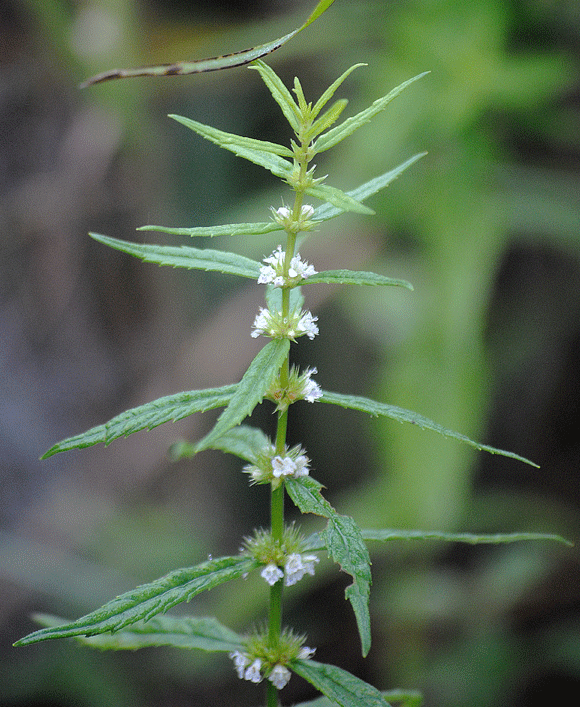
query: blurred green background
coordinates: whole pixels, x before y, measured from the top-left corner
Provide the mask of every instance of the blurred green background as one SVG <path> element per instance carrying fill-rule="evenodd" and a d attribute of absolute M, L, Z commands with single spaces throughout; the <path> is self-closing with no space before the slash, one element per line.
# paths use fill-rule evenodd
<path fill-rule="evenodd" d="M 211 452 L 174 466 L 166 460 L 166 448 L 179 437 L 197 438 L 211 425 L 211 413 L 98 448 L 36 461 L 52 443 L 161 395 L 237 381 L 261 344 L 247 336 L 263 292 L 231 278 L 160 269 L 106 249 L 86 236 L 88 229 L 120 238 L 179 243 L 177 238 L 133 232 L 140 225 L 190 226 L 267 218 L 267 207 L 289 197 L 271 175 L 205 142 L 165 116 L 174 112 L 252 137 L 286 142 L 290 133 L 256 73 L 242 69 L 190 77 L 118 81 L 79 91 L 76 84 L 101 70 L 223 54 L 280 36 L 303 23 L 315 2 L 301 1 L 5 0 L 0 8 L 0 222 L 2 233 L 0 268 L 0 524 L 0 702 L 1 706 L 196 706 L 257 704 L 256 688 L 238 681 L 228 658 L 149 649 L 128 655 L 96 654 L 61 641 L 16 651 L 10 643 L 34 628 L 29 615 L 37 609 L 76 617 L 131 587 L 178 567 L 237 550 L 242 536 L 269 519 L 266 490 L 249 488 L 237 462 Z M 411 76 L 431 70 L 371 123 L 319 160 L 319 174 L 347 190 L 426 149 L 429 154 L 372 202 L 378 217 L 345 217 L 330 222 L 300 250 L 318 268 L 370 269 L 411 280 L 416 290 L 305 288 L 308 306 L 320 317 L 321 337 L 296 347 L 296 361 L 317 367 L 324 388 L 361 394 L 415 410 L 473 438 L 533 458 L 541 469 L 486 455 L 411 427 L 368 420 L 352 412 L 305 405 L 291 427 L 291 443 L 303 442 L 332 503 L 364 526 L 495 532 L 536 529 L 578 539 L 580 520 L 580 17 L 577 0 L 338 0 L 322 18 L 268 60 L 288 85 L 296 74 L 312 101 L 349 65 L 365 62 L 341 88 L 351 115 Z M 475 547 L 406 544 L 381 545 L 373 554 L 373 649 L 364 662 L 344 595 L 346 580 L 328 563 L 288 595 L 287 622 L 308 635 L 320 661 L 338 664 L 381 688 L 420 688 L 431 707 L 530 707 L 557 702 L 580 685 L 580 570 L 577 551 L 546 544 Z M 252 576 L 241 586 L 223 587 L 185 608 L 197 614 L 213 613 L 239 631 L 259 620 L 266 590 Z M 269 237 L 210 244 L 262 258 L 277 244 Z M 285 705 L 314 696 L 296 676 L 282 695 Z M 255 412 L 256 422 L 271 430 L 271 409 Z"/>

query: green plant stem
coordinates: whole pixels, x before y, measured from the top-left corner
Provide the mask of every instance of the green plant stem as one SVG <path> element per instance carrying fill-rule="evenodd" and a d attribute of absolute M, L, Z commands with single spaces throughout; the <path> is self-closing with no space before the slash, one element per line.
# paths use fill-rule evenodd
<path fill-rule="evenodd" d="M 279 707 L 278 691 L 272 683 L 268 681 L 267 686 L 267 707 Z"/>
<path fill-rule="evenodd" d="M 276 645 L 278 642 L 280 637 L 282 625 L 282 598 L 283 582 L 278 580 L 270 589 L 269 641 L 271 645 Z"/>
<path fill-rule="evenodd" d="M 268 641 L 271 646 L 276 646 L 280 639 L 282 628 L 282 610 L 283 582 L 279 581 L 270 587 L 268 622 Z M 272 537 L 280 543 L 283 539 L 284 525 L 284 488 L 282 484 L 276 488 L 272 487 L 271 492 L 271 529 Z M 279 454 L 284 452 L 287 426 L 287 410 L 278 415 L 278 420 L 276 440 L 276 450 Z M 267 682 L 267 707 L 279 707 L 278 691 L 271 682 Z M 289 363 L 287 358 L 284 367 L 287 372 Z"/>
<path fill-rule="evenodd" d="M 268 641 L 271 646 L 276 646 L 280 640 L 282 629 L 282 616 L 283 582 L 279 581 L 270 587 L 268 621 Z M 284 485 L 282 484 L 275 489 L 272 485 L 271 494 L 271 532 L 273 539 L 281 544 L 283 540 L 284 526 Z M 276 437 L 276 453 L 281 455 L 285 453 L 288 417 L 288 409 L 278 414 Z M 288 229 L 286 248 L 285 269 L 287 274 L 296 246 L 296 234 Z M 266 689 L 267 707 L 279 707 L 278 690 L 268 681 Z M 304 194 L 304 190 L 296 189 L 293 211 L 294 220 L 298 220 L 300 216 Z M 285 360 L 280 371 L 280 382 L 282 387 L 287 386 L 289 381 L 290 362 L 289 355 Z M 282 312 L 285 317 L 289 316 L 290 310 L 290 292 L 289 288 L 282 288 Z M 307 163 L 306 158 L 300 161 L 301 178 L 305 179 Z"/>

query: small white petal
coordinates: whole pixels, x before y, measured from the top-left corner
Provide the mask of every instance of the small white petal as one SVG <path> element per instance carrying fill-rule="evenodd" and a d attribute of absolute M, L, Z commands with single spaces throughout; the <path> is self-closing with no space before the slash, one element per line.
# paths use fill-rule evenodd
<path fill-rule="evenodd" d="M 316 382 L 309 380 L 307 384 L 304 387 L 303 391 L 304 399 L 309 402 L 313 403 L 323 395 L 322 390 Z"/>
<path fill-rule="evenodd" d="M 318 320 L 318 317 L 314 317 L 309 311 L 305 311 L 302 315 L 299 321 L 298 325 L 301 330 L 312 340 L 319 332 L 318 326 L 314 323 Z"/>
<path fill-rule="evenodd" d="M 309 475 L 309 471 L 308 464 L 310 460 L 305 455 L 301 455 L 295 459 L 295 466 L 294 477 L 300 477 Z"/>
<path fill-rule="evenodd" d="M 291 277 L 297 277 L 306 278 L 317 273 L 314 267 L 301 259 L 300 255 L 297 253 L 294 257 L 291 262 L 291 268 L 295 274 Z"/>
<path fill-rule="evenodd" d="M 319 558 L 314 555 L 303 555 L 302 560 L 305 572 L 314 577 L 315 571 L 315 564 L 319 563 Z"/>
<path fill-rule="evenodd" d="M 314 648 L 310 648 L 306 646 L 303 646 L 300 650 L 297 656 L 298 659 L 302 660 L 306 660 L 308 659 L 315 653 L 316 649 Z"/>
<path fill-rule="evenodd" d="M 260 273 L 257 281 L 259 285 L 260 284 L 269 284 L 273 281 L 276 276 L 276 272 L 273 267 L 267 265 L 263 265 L 260 269 Z"/>
<path fill-rule="evenodd" d="M 262 677 L 260 673 L 261 665 L 261 659 L 256 659 L 245 671 L 244 675 L 244 679 L 257 684 L 262 681 Z"/>
<path fill-rule="evenodd" d="M 272 459 L 272 465 L 273 473 L 274 477 L 279 478 L 282 476 L 286 476 L 293 475 L 295 470 L 295 464 L 293 460 L 289 457 L 282 457 L 278 455 Z"/>
<path fill-rule="evenodd" d="M 271 318 L 270 313 L 266 308 L 260 308 L 259 312 L 256 316 L 253 323 L 254 331 L 252 331 L 251 336 L 255 338 L 261 334 L 265 333 L 269 326 Z"/>
<path fill-rule="evenodd" d="M 240 679 L 244 679 L 245 668 L 250 663 L 249 658 L 245 655 L 238 651 L 235 651 L 231 653 L 230 652 L 229 657 L 233 660 L 236 671 Z"/>
<path fill-rule="evenodd" d="M 285 575 L 285 586 L 292 586 L 304 576 L 305 570 L 303 566 L 301 557 L 297 552 L 289 555 L 284 567 Z"/>
<path fill-rule="evenodd" d="M 278 690 L 282 689 L 289 681 L 291 676 L 291 672 L 284 666 L 280 664 L 276 664 L 268 678 L 268 679 Z"/>
<path fill-rule="evenodd" d="M 260 574 L 266 581 L 271 587 L 284 576 L 283 571 L 274 564 L 270 563 L 265 567 L 262 570 Z"/>

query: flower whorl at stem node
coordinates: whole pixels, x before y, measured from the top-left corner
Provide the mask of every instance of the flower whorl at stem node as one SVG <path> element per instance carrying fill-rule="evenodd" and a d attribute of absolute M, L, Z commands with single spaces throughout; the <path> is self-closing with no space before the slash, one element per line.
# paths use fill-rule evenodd
<path fill-rule="evenodd" d="M 260 484 L 271 483 L 273 488 L 279 487 L 285 478 L 292 477 L 296 478 L 309 475 L 309 459 L 303 452 L 300 444 L 289 450 L 285 450 L 284 454 L 277 454 L 274 446 L 270 445 L 258 454 L 254 463 L 244 466 L 242 471 L 250 475 L 251 483 Z"/>
<path fill-rule="evenodd" d="M 296 366 L 292 366 L 289 372 L 287 385 L 282 385 L 279 376 L 273 381 L 265 394 L 264 398 L 276 404 L 276 411 L 283 412 L 293 403 L 302 400 L 313 403 L 317 401 L 323 394 L 319 385 L 311 377 L 318 372 L 316 367 L 306 368 L 302 374 Z"/>
<path fill-rule="evenodd" d="M 305 552 L 307 545 L 304 537 L 292 524 L 284 529 L 282 540 L 276 540 L 268 530 L 257 530 L 252 537 L 246 538 L 241 551 L 246 553 L 264 565 L 260 573 L 263 578 L 271 587 L 283 578 L 285 586 L 292 586 L 303 578 L 306 574 L 314 576 L 315 566 L 320 560 L 316 555 Z"/>
<path fill-rule="evenodd" d="M 282 245 L 278 246 L 271 255 L 263 259 L 265 265 L 261 266 L 258 280 L 258 284 L 270 284 L 276 287 L 293 287 L 299 284 L 303 280 L 317 273 L 314 267 L 301 259 L 299 252 L 292 258 L 287 272 L 285 272 L 285 266 L 286 253 L 282 249 Z"/>
<path fill-rule="evenodd" d="M 311 231 L 317 222 L 310 220 L 314 213 L 314 207 L 306 204 L 301 206 L 300 214 L 295 219 L 292 209 L 284 205 L 277 209 L 270 207 L 273 220 L 289 233 L 297 233 L 300 231 Z"/>
<path fill-rule="evenodd" d="M 296 660 L 309 660 L 316 650 L 302 645 L 305 639 L 286 628 L 282 633 L 276 646 L 271 646 L 265 633 L 256 633 L 248 637 L 244 651 L 237 650 L 228 654 L 233 661 L 235 670 L 239 678 L 255 683 L 260 683 L 265 677 L 279 690 L 286 686 L 290 680 L 291 672 L 287 666 Z"/>
<path fill-rule="evenodd" d="M 253 323 L 254 330 L 250 335 L 255 338 L 262 334 L 271 338 L 287 338 L 294 341 L 299 337 L 305 335 L 312 340 L 319 332 L 318 326 L 314 323 L 319 319 L 313 316 L 309 311 L 294 311 L 286 318 L 281 311 L 273 312 L 265 308 L 261 308 Z"/>
<path fill-rule="evenodd" d="M 287 556 L 284 565 L 284 570 L 280 569 L 277 565 L 272 562 L 267 565 L 260 573 L 264 580 L 271 586 L 275 584 L 283 578 L 285 586 L 292 586 L 302 579 L 306 573 L 313 577 L 315 573 L 315 564 L 319 563 L 319 558 L 315 555 L 309 554 L 301 555 L 297 552 Z"/>

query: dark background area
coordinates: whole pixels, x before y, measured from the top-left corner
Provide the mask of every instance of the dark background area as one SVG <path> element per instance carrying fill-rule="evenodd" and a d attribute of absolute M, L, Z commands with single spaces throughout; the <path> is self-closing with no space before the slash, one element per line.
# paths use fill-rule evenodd
<path fill-rule="evenodd" d="M 77 83 L 102 70 L 224 54 L 281 36 L 304 22 L 314 2 L 205 2 L 6 0 L 0 5 L 0 579 L 0 702 L 1 706 L 195 706 L 259 704 L 261 692 L 237 679 L 228 658 L 159 649 L 116 655 L 95 653 L 61 641 L 15 650 L 11 642 L 33 629 L 34 610 L 78 617 L 120 593 L 172 569 L 238 550 L 241 537 L 269 521 L 266 489 L 250 489 L 237 461 L 212 452 L 172 465 L 165 452 L 178 438 L 197 439 L 211 426 L 213 412 L 99 447 L 37 460 L 56 441 L 101 423 L 123 410 L 171 393 L 236 382 L 262 344 L 248 336 L 263 290 L 224 276 L 157 268 L 101 246 L 86 236 L 89 230 L 125 239 L 180 244 L 179 238 L 134 230 L 141 225 L 192 226 L 265 219 L 287 194 L 271 175 L 203 141 L 165 116 L 172 112 L 248 136 L 287 143 L 289 130 L 256 73 L 243 68 L 199 76 L 119 81 L 79 91 Z M 295 346 L 297 362 L 318 367 L 323 388 L 365 395 L 415 410 L 473 438 L 532 458 L 541 469 L 482 453 L 428 433 L 322 405 L 302 405 L 290 428 L 291 443 L 303 443 L 334 507 L 355 517 L 361 526 L 480 532 L 545 531 L 579 540 L 580 265 L 580 19 L 576 0 L 401 0 L 397 2 L 338 0 L 322 18 L 267 60 L 289 86 L 296 74 L 312 101 L 351 64 L 365 62 L 340 88 L 350 116 L 412 75 L 431 70 L 369 124 L 317 162 L 330 183 L 348 190 L 426 149 L 430 153 L 371 203 L 378 216 L 330 220 L 301 251 L 319 269 L 351 267 L 409 279 L 416 290 L 306 287 L 307 306 L 320 317 L 321 336 Z M 395 543 L 373 549 L 373 649 L 362 661 L 354 623 L 343 597 L 347 579 L 327 562 L 287 595 L 287 623 L 306 633 L 319 661 L 335 663 L 382 688 L 420 688 L 431 707 L 529 707 L 559 701 L 580 683 L 580 572 L 577 550 L 539 542 L 490 547 Z M 266 593 L 252 576 L 245 583 L 219 588 L 185 608 L 196 615 L 212 614 L 241 632 L 260 619 Z M 210 243 L 260 259 L 278 245 L 269 237 Z M 295 676 L 282 695 L 284 705 L 315 697 Z M 272 411 L 264 405 L 254 420 L 271 432 Z"/>

